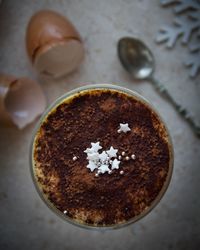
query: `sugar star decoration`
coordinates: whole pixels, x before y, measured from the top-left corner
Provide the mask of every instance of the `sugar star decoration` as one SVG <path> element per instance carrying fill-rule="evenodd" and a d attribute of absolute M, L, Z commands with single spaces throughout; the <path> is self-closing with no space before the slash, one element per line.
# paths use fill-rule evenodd
<path fill-rule="evenodd" d="M 94 152 L 95 153 L 90 153 L 87 155 L 87 159 L 93 161 L 98 161 L 99 157 L 99 154 Z"/>
<path fill-rule="evenodd" d="M 98 152 L 101 148 L 102 150 L 102 146 L 100 146 L 100 142 L 95 142 L 97 143 L 91 143 L 92 147 L 91 149 L 95 152 Z"/>
<path fill-rule="evenodd" d="M 91 171 L 92 172 L 97 168 L 99 167 L 92 161 L 89 161 L 89 165 L 88 163 L 87 168 L 89 168 Z"/>
<path fill-rule="evenodd" d="M 117 155 L 118 149 L 114 149 L 112 145 L 109 150 L 101 150 L 99 153 L 98 151 L 103 148 L 100 146 L 100 142 L 95 142 L 97 143 L 91 143 L 91 148 L 88 148 L 84 151 L 87 155 L 88 164 L 87 167 L 92 173 L 96 168 L 97 170 L 94 176 L 98 177 L 100 173 L 101 174 L 102 174 L 106 173 L 111 174 L 114 169 L 119 169 L 121 161 L 120 160 L 125 154 L 125 152 L 122 152 L 122 157 L 121 155 Z M 130 129 L 127 124 L 120 124 L 121 131 L 125 132 L 130 131 Z M 127 156 L 124 159 L 126 160 L 135 159 L 135 155 L 133 154 L 132 153 L 131 157 Z M 120 174 L 124 173 L 123 169 L 121 172 L 120 170 Z"/>
<path fill-rule="evenodd" d="M 107 160 L 108 156 L 109 155 L 105 152 L 107 151 L 103 151 L 100 155 L 99 153 L 99 160 L 100 158 L 101 162 L 105 162 Z"/>
<path fill-rule="evenodd" d="M 103 164 L 98 168 L 98 173 L 102 173 L 103 174 L 106 172 L 110 172 L 110 170 L 108 166 L 109 165 Z"/>
<path fill-rule="evenodd" d="M 100 142 L 95 142 L 97 143 L 91 143 L 92 148 L 91 146 L 91 148 L 87 148 L 84 152 L 87 154 L 96 153 L 101 149 L 103 148 L 100 146 Z"/>
<path fill-rule="evenodd" d="M 106 151 L 106 152 L 109 156 L 110 158 L 117 157 L 117 154 L 118 150 L 113 148 L 112 145 L 109 150 Z"/>
<path fill-rule="evenodd" d="M 92 148 L 87 148 L 84 152 L 87 154 L 93 153 L 94 151 L 93 152 Z"/>
<path fill-rule="evenodd" d="M 112 171 L 111 169 L 112 165 L 117 169 L 119 168 L 119 165 L 120 161 L 116 160 L 117 156 L 118 149 L 115 149 L 111 146 L 109 150 L 105 151 L 104 149 L 102 152 L 98 152 L 98 151 L 103 148 L 101 147 L 99 142 L 95 142 L 97 143 L 91 143 L 91 148 L 88 148 L 84 151 L 87 155 L 87 159 L 89 163 L 87 166 L 88 170 L 89 168 L 92 173 L 96 168 L 97 170 L 95 176 L 99 176 L 99 174 L 103 174 L 107 172 L 108 172 L 109 175 Z"/>
<path fill-rule="evenodd" d="M 115 169 L 119 169 L 119 167 L 120 161 L 119 161 L 116 159 L 114 159 L 112 163 L 112 168 L 111 166 L 112 170 Z"/>
<path fill-rule="evenodd" d="M 120 128 L 118 129 L 118 133 L 125 132 L 123 133 L 128 133 L 126 132 L 131 131 L 130 127 L 129 127 L 128 123 L 122 124 L 121 122 L 120 124 Z"/>

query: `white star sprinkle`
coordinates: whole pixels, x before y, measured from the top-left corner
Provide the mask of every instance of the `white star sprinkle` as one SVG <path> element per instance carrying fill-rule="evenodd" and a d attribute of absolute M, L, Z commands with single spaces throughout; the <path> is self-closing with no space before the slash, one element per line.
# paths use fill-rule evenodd
<path fill-rule="evenodd" d="M 117 154 L 118 150 L 113 148 L 112 145 L 109 150 L 106 151 L 110 158 L 115 157 L 117 157 Z"/>
<path fill-rule="evenodd" d="M 99 153 L 97 152 L 103 147 L 100 146 L 100 142 L 96 142 L 98 143 L 91 143 L 92 147 L 91 148 L 87 148 L 84 152 L 87 154 L 95 153 Z"/>
<path fill-rule="evenodd" d="M 92 148 L 87 148 L 84 152 L 87 154 L 93 153 L 94 151 L 93 152 Z"/>
<path fill-rule="evenodd" d="M 108 156 L 109 155 L 105 152 L 107 151 L 103 151 L 100 155 L 99 153 L 99 158 L 101 161 L 102 162 L 106 161 Z"/>
<path fill-rule="evenodd" d="M 119 169 L 122 157 L 121 155 L 117 156 L 118 149 L 113 148 L 113 146 L 109 147 L 111 148 L 107 150 L 102 150 L 101 153 L 99 152 L 98 151 L 103 148 L 100 146 L 100 142 L 95 142 L 97 143 L 91 143 L 91 148 L 88 148 L 84 151 L 87 155 L 88 164 L 87 167 L 92 172 L 96 169 L 95 173 L 95 177 L 98 177 L 100 173 L 101 174 L 102 174 L 106 173 L 111 174 L 113 169 Z M 127 155 L 125 158 L 126 160 L 130 159 Z M 123 157 L 125 153 L 126 152 L 122 152 Z M 128 124 L 121 124 L 123 125 L 127 125 L 128 127 Z M 124 173 L 123 172 L 122 170 L 120 174 Z M 128 132 L 130 129 L 131 128 L 128 128 Z M 123 126 L 122 129 L 123 131 Z M 75 161 L 75 156 L 74 159 Z"/>
<path fill-rule="evenodd" d="M 87 159 L 91 161 L 98 161 L 99 159 L 99 153 L 90 153 L 88 154 L 87 155 Z"/>
<path fill-rule="evenodd" d="M 132 130 L 130 128 L 128 124 L 129 123 L 122 124 L 121 122 L 120 124 L 120 128 L 118 129 L 118 133 L 123 132 L 125 133 Z"/>
<path fill-rule="evenodd" d="M 89 168 L 91 172 L 95 171 L 93 170 L 99 167 L 92 161 L 89 161 L 89 165 L 88 163 L 87 168 Z"/>
<path fill-rule="evenodd" d="M 110 170 L 108 166 L 109 165 L 103 164 L 98 168 L 98 172 L 104 174 L 106 172 L 110 172 Z"/>
<path fill-rule="evenodd" d="M 97 143 L 91 143 L 92 147 L 91 149 L 95 152 L 98 152 L 101 148 L 102 150 L 102 146 L 100 146 L 100 142 L 95 142 Z"/>
<path fill-rule="evenodd" d="M 115 169 L 119 169 L 119 167 L 120 161 L 119 161 L 116 159 L 114 159 L 112 163 L 112 170 Z"/>

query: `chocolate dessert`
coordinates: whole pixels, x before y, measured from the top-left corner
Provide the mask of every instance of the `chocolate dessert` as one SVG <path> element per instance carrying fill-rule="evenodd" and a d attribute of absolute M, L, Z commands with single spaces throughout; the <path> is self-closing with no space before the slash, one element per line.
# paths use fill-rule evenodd
<path fill-rule="evenodd" d="M 110 227 L 130 222 L 150 210 L 156 200 L 159 200 L 166 189 L 171 174 L 172 164 L 172 150 L 168 134 L 165 126 L 156 113 L 147 103 L 130 94 L 115 89 L 89 89 L 75 94 L 63 100 L 49 112 L 43 120 L 36 134 L 33 145 L 33 171 L 37 186 L 48 204 L 69 220 L 82 225 Z"/>

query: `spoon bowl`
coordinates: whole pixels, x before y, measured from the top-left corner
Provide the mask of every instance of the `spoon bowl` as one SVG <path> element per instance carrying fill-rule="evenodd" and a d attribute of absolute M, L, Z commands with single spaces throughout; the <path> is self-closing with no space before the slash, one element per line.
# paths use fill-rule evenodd
<path fill-rule="evenodd" d="M 118 54 L 121 62 L 126 70 L 136 79 L 145 79 L 152 75 L 154 70 L 154 59 L 153 55 L 143 42 L 137 39 L 129 37 L 125 37 L 121 39 L 120 39 L 118 43 Z"/>

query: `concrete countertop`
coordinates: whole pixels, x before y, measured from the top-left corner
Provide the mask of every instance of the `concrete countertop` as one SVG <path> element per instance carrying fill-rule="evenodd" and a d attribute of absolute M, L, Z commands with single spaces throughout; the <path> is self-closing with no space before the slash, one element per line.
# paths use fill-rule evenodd
<path fill-rule="evenodd" d="M 23 249 L 73 250 L 77 249 L 140 250 L 168 250 L 195 250 L 199 248 L 200 240 L 200 200 L 199 195 L 200 181 L 200 141 L 192 132 L 188 125 L 181 119 L 170 105 L 156 93 L 152 86 L 146 81 L 139 83 L 130 78 L 122 68 L 117 58 L 116 47 L 118 39 L 125 35 L 139 37 L 145 41 L 152 50 L 156 59 L 156 75 L 173 94 L 175 99 L 191 110 L 200 119 L 199 99 L 200 93 L 199 76 L 194 80 L 189 79 L 188 72 L 182 64 L 185 54 L 184 48 L 178 45 L 170 52 L 163 47 L 156 45 L 154 41 L 157 32 L 161 24 L 171 22 L 172 12 L 160 8 L 159 1 L 137 0 L 104 0 L 100 1 L 96 0 L 60 0 L 32 1 L 24 0 L 18 1 L 4 0 L 0 6 L 0 72 L 20 76 L 27 76 L 40 82 L 48 100 L 49 104 L 59 96 L 76 87 L 91 83 L 98 83 L 113 82 L 119 85 L 135 90 L 152 102 L 166 122 L 173 140 L 175 155 L 174 171 L 171 183 L 164 197 L 152 212 L 143 219 L 132 225 L 118 230 L 103 232 L 85 230 L 69 224 L 63 221 L 50 211 L 39 197 L 32 182 L 29 169 L 29 150 L 35 122 L 21 131 L 10 127 L 0 127 L 0 249 L 12 250 Z M 77 71 L 60 81 L 42 81 L 31 67 L 26 54 L 24 41 L 26 25 L 32 14 L 39 10 L 45 8 L 53 9 L 67 16 L 74 24 L 80 32 L 83 38 L 86 50 L 86 55 L 84 61 Z"/>

